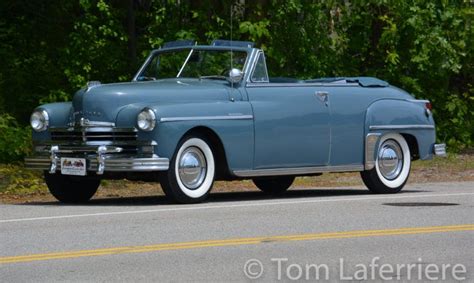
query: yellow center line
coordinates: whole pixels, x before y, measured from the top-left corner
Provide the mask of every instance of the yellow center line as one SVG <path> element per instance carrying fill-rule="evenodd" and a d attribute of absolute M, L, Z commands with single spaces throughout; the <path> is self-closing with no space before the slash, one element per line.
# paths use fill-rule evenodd
<path fill-rule="evenodd" d="M 72 258 L 122 254 L 150 252 L 173 250 L 193 249 L 197 248 L 248 245 L 252 245 L 273 242 L 280 242 L 301 241 L 331 239 L 336 239 L 383 236 L 423 234 L 468 231 L 474 231 L 474 224 L 466 224 L 464 225 L 436 226 L 388 229 L 378 230 L 362 230 L 338 232 L 291 235 L 275 236 L 213 240 L 187 242 L 183 242 L 138 246 L 131 246 L 73 251 L 67 251 L 54 253 L 36 254 L 16 256 L 0 257 L 0 264 L 25 262 Z"/>

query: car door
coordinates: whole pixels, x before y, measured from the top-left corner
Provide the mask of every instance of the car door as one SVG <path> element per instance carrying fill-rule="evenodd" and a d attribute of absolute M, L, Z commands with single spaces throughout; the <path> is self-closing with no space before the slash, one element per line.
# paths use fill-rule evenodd
<path fill-rule="evenodd" d="M 254 165 L 255 169 L 318 166 L 328 165 L 330 149 L 330 121 L 329 104 L 327 92 L 319 91 L 313 86 L 309 86 L 304 83 L 269 83 L 263 52 L 260 52 L 258 59 L 246 89 L 254 114 L 255 140 L 255 150 Z"/>

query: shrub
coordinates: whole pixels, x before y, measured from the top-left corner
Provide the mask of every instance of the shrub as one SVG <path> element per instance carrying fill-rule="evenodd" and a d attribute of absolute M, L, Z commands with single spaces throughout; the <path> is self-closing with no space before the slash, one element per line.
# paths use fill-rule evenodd
<path fill-rule="evenodd" d="M 23 127 L 18 124 L 15 118 L 7 114 L 0 114 L 0 163 L 8 163 L 22 161 L 23 158 L 31 152 L 32 145 L 31 144 L 31 130 L 28 125 L 28 127 Z"/>

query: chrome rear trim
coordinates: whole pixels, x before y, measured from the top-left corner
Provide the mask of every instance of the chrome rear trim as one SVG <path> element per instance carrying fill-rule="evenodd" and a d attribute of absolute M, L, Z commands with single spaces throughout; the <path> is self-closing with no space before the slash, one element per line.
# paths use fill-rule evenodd
<path fill-rule="evenodd" d="M 436 156 L 445 157 L 447 156 L 446 151 L 446 144 L 434 144 L 433 149 L 433 151 Z"/>
<path fill-rule="evenodd" d="M 406 99 L 406 101 L 417 103 L 430 103 L 430 102 L 429 100 L 419 99 Z"/>

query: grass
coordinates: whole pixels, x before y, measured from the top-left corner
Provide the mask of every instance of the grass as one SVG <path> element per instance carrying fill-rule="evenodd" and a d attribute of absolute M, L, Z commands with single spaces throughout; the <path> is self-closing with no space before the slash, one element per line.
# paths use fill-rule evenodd
<path fill-rule="evenodd" d="M 21 165 L 5 164 L 0 164 L 0 203 L 36 201 L 43 200 L 53 200 L 49 194 L 46 185 L 43 180 L 41 172 L 24 169 Z M 457 155 L 451 154 L 446 158 L 436 158 L 426 161 L 416 161 L 412 163 L 412 168 L 409 183 L 416 183 L 454 181 L 474 181 L 474 155 L 470 154 Z M 100 189 L 96 197 L 122 197 L 160 195 L 162 194 L 159 184 L 155 183 L 135 182 L 124 180 L 103 180 Z M 359 173 L 328 173 L 320 176 L 310 177 L 300 177 L 296 179 L 293 187 L 323 187 L 354 186 L 363 186 Z M 251 180 L 226 182 L 220 181 L 216 182 L 213 190 L 220 192 L 257 190 Z"/>

